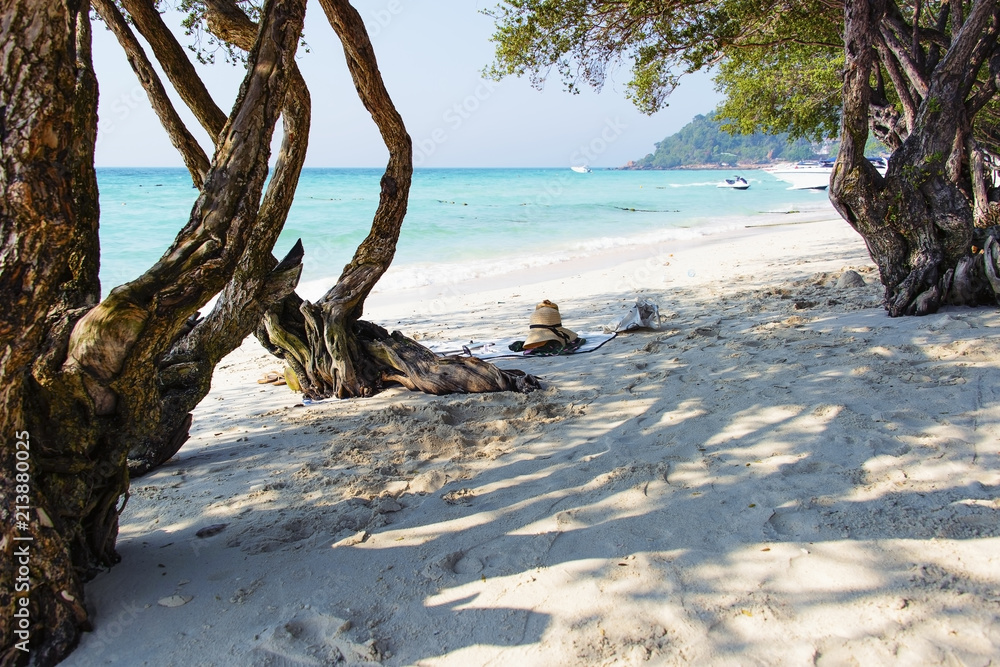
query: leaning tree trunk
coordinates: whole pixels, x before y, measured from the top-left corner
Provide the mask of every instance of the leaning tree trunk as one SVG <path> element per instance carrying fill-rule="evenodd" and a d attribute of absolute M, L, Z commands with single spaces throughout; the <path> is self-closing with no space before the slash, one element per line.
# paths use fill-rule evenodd
<path fill-rule="evenodd" d="M 86 4 L 36 1 L 2 4 L 0 27 L 0 300 L 4 305 L 0 318 L 0 411 L 2 454 L 0 474 L 2 565 L 0 569 L 0 661 L 3 665 L 26 661 L 30 655 L 40 664 L 52 664 L 70 649 L 87 616 L 82 605 L 83 587 L 72 551 L 83 530 L 67 539 L 61 514 L 61 498 L 46 485 L 46 472 L 55 460 L 64 473 L 87 460 L 89 451 L 69 452 L 61 459 L 56 444 L 43 439 L 31 397 L 37 388 L 31 369 L 41 354 L 64 344 L 73 319 L 95 304 L 100 292 L 97 274 L 97 196 L 92 154 L 96 131 L 96 82 L 89 67 L 89 28 Z"/>
<path fill-rule="evenodd" d="M 31 658 L 37 664 L 55 664 L 74 646 L 80 631 L 88 627 L 81 583 L 93 572 L 116 562 L 115 539 L 128 488 L 127 456 L 136 443 L 146 443 L 150 451 L 185 439 L 190 411 L 206 393 L 214 363 L 252 331 L 268 302 L 284 298 L 293 289 L 299 275 L 298 250 L 280 264 L 270 256 L 273 218 L 259 214 L 273 131 L 284 101 L 305 9 L 305 0 L 266 2 L 248 72 L 187 225 L 157 264 L 135 281 L 115 289 L 97 306 L 97 196 L 93 157 L 96 134 L 96 85 L 90 60 L 88 4 L 61 0 L 4 0 L 0 25 L 0 161 L 0 231 L 0 295 L 5 305 L 0 324 L 4 352 L 0 357 L 0 418 L 3 424 L 3 528 L 4 562 L 0 580 L 0 605 L 3 609 L 2 661 L 8 665 Z M 208 319 L 196 321 L 197 311 L 219 290 L 234 292 Z M 23 574 L 13 554 L 28 548 Z M 22 451 L 28 451 L 24 476 L 19 468 Z M 299 169 L 291 160 L 291 189 Z M 230 284 L 237 275 L 245 288 Z"/>
<path fill-rule="evenodd" d="M 975 233 L 966 148 L 971 130 L 965 99 L 971 87 L 969 61 L 982 36 L 995 32 L 997 3 L 980 0 L 952 41 L 950 48 L 929 78 L 909 134 L 892 156 L 883 179 L 864 156 L 864 148 L 868 137 L 872 73 L 878 32 L 887 8 L 884 0 L 848 2 L 845 6 L 845 67 L 841 147 L 831 181 L 831 199 L 838 211 L 863 237 L 885 287 L 885 305 L 891 316 L 934 313 L 942 304 L 997 303 L 997 283 L 991 278 L 998 271 L 997 249 L 988 232 Z"/>
<path fill-rule="evenodd" d="M 288 363 L 305 395 L 312 398 L 369 396 L 382 390 L 386 383 L 400 383 L 409 388 L 435 394 L 513 390 L 527 392 L 538 386 L 536 378 L 517 371 L 505 371 L 475 358 L 438 359 L 433 353 L 397 332 L 391 335 L 379 326 L 360 320 L 365 299 L 392 261 L 405 213 L 412 174 L 412 143 L 382 81 L 373 49 L 361 17 L 347 0 L 321 0 L 321 5 L 342 42 L 356 89 L 379 129 L 391 156 L 381 182 L 381 193 L 371 230 L 334 286 L 317 304 L 305 302 L 293 295 L 268 312 L 257 334 L 263 345 Z"/>
<path fill-rule="evenodd" d="M 187 439 L 192 410 L 209 390 L 212 371 L 217 363 L 257 327 L 267 308 L 292 294 L 301 272 L 302 244 L 298 243 L 281 262 L 270 254 L 287 217 L 306 156 L 311 115 L 310 94 L 295 61 L 289 64 L 289 83 L 282 107 L 283 141 L 256 218 L 255 228 L 232 278 L 220 294 L 212 311 L 205 318 L 192 322 L 192 330 L 176 342 L 160 363 L 161 384 L 165 389 L 162 398 L 161 429 L 134 443 L 129 453 L 129 471 L 133 477 L 144 474 L 173 456 Z M 248 52 L 253 49 L 259 27 L 230 0 L 205 0 L 213 32 Z"/>

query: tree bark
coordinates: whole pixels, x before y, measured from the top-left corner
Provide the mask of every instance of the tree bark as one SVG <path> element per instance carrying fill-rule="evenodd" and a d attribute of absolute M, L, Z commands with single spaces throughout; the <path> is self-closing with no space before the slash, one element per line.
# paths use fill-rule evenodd
<path fill-rule="evenodd" d="M 845 62 L 841 148 L 831 181 L 830 198 L 839 212 L 864 238 L 885 288 L 885 305 L 891 316 L 934 313 L 944 303 L 973 305 L 997 299 L 987 278 L 986 254 L 973 255 L 974 216 L 970 194 L 973 185 L 969 170 L 972 124 L 965 105 L 977 73 L 968 63 L 984 60 L 983 44 L 996 32 L 997 2 L 982 0 L 977 2 L 940 62 L 927 77 L 917 70 L 918 64 L 908 57 L 900 58 L 911 84 L 910 94 L 921 101 L 907 137 L 892 156 L 884 179 L 875 171 L 864 156 L 871 102 L 871 78 L 876 48 L 886 49 L 878 40 L 893 33 L 880 27 L 886 17 L 888 3 L 882 0 L 847 3 L 845 17 Z M 892 53 L 898 57 L 905 46 L 898 39 Z"/>
<path fill-rule="evenodd" d="M 26 660 L 28 648 L 37 664 L 53 664 L 72 647 L 80 627 L 86 626 L 82 584 L 58 510 L 60 500 L 43 481 L 53 445 L 40 438 L 31 398 L 35 383 L 31 373 L 41 353 L 64 344 L 74 314 L 93 304 L 99 294 L 96 257 L 97 202 L 92 150 L 96 131 L 96 83 L 90 66 L 88 7 L 78 2 L 5 1 L 0 8 L 0 163 L 0 297 L 5 305 L 0 318 L 0 384 L 2 455 L 0 477 L 3 559 L 0 575 L 0 606 L 4 620 L 0 632 L 0 660 L 4 665 Z"/>
<path fill-rule="evenodd" d="M 161 260 L 139 279 L 116 289 L 97 306 L 97 200 L 92 157 L 96 132 L 96 87 L 89 59 L 87 6 L 62 0 L 4 0 L 1 25 L 0 130 L 3 196 L 0 211 L 4 247 L 0 260 L 0 294 L 7 305 L 0 326 L 7 353 L 0 358 L 0 394 L 4 444 L 0 485 L 6 499 L 22 495 L 29 519 L 17 524 L 4 506 L 3 540 L 5 555 L 0 594 L 6 620 L 20 603 L 14 596 L 13 549 L 20 537 L 31 537 L 30 588 L 26 595 L 28 646 L 35 664 L 54 664 L 70 650 L 87 624 L 82 582 L 98 568 L 114 564 L 118 520 L 128 490 L 127 453 L 137 441 L 181 440 L 186 436 L 185 405 L 193 407 L 207 391 L 213 363 L 251 332 L 268 299 L 280 299 L 292 290 L 300 270 L 297 251 L 247 289 L 262 303 L 238 317 L 214 317 L 215 327 L 191 328 L 192 316 L 242 268 L 256 272 L 271 259 L 269 246 L 263 264 L 251 257 L 277 231 L 260 229 L 258 209 L 267 169 L 271 136 L 284 100 L 305 9 L 305 0 L 285 0 L 265 4 L 259 35 L 239 97 L 187 226 Z M 4 623 L 1 650 L 5 664 L 24 659 L 12 627 Z M 16 477 L 17 437 L 30 446 L 30 484 Z"/>

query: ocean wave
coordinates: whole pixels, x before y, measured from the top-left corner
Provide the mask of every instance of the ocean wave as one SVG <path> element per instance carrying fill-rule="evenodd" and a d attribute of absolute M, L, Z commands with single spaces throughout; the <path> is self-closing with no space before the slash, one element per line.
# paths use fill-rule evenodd
<path fill-rule="evenodd" d="M 473 281 L 494 278 L 510 274 L 543 273 L 574 260 L 584 260 L 601 255 L 633 248 L 655 249 L 665 244 L 695 240 L 704 237 L 733 231 L 746 226 L 740 222 L 733 220 L 705 226 L 665 229 L 633 236 L 608 236 L 571 242 L 561 248 L 537 252 L 524 251 L 515 255 L 486 257 L 449 263 L 429 262 L 394 264 L 380 280 L 373 293 L 386 294 L 426 288 L 443 288 Z M 335 282 L 335 278 L 324 278 L 300 284 L 298 293 L 310 301 L 320 298 Z"/>

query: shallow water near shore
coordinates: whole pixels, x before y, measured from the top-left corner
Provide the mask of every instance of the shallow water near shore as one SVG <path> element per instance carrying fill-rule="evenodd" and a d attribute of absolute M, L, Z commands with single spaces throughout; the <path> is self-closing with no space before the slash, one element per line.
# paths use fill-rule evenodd
<path fill-rule="evenodd" d="M 380 283 L 380 289 L 398 290 L 533 269 L 618 248 L 694 238 L 762 223 L 775 214 L 794 212 L 833 212 L 825 192 L 787 190 L 787 184 L 762 171 L 642 171 L 597 170 L 583 175 L 567 169 L 417 169 L 414 175 L 407 213 L 391 272 Z M 104 168 L 97 170 L 101 196 L 102 283 L 105 294 L 112 287 L 137 277 L 160 257 L 187 220 L 196 195 L 186 170 L 178 168 Z M 306 250 L 302 286 L 332 283 L 367 233 L 378 202 L 381 169 L 305 169 L 292 208 L 274 253 L 280 257 L 301 237 Z M 748 191 L 718 189 L 717 183 L 739 172 L 752 184 Z"/>

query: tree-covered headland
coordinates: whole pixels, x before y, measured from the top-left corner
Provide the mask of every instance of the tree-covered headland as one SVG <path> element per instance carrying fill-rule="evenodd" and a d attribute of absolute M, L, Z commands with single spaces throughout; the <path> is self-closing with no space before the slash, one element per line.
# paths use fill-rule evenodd
<path fill-rule="evenodd" d="M 698 116 L 676 133 L 655 144 L 655 151 L 626 165 L 625 169 L 671 169 L 697 167 L 716 167 L 732 165 L 749 166 L 770 164 L 777 161 L 796 161 L 814 159 L 821 156 L 819 151 L 829 151 L 829 144 L 819 146 L 803 138 L 792 139 L 786 132 L 774 135 L 759 131 L 749 134 L 734 133 L 725 130 L 723 121 L 716 118 L 714 113 Z"/>

